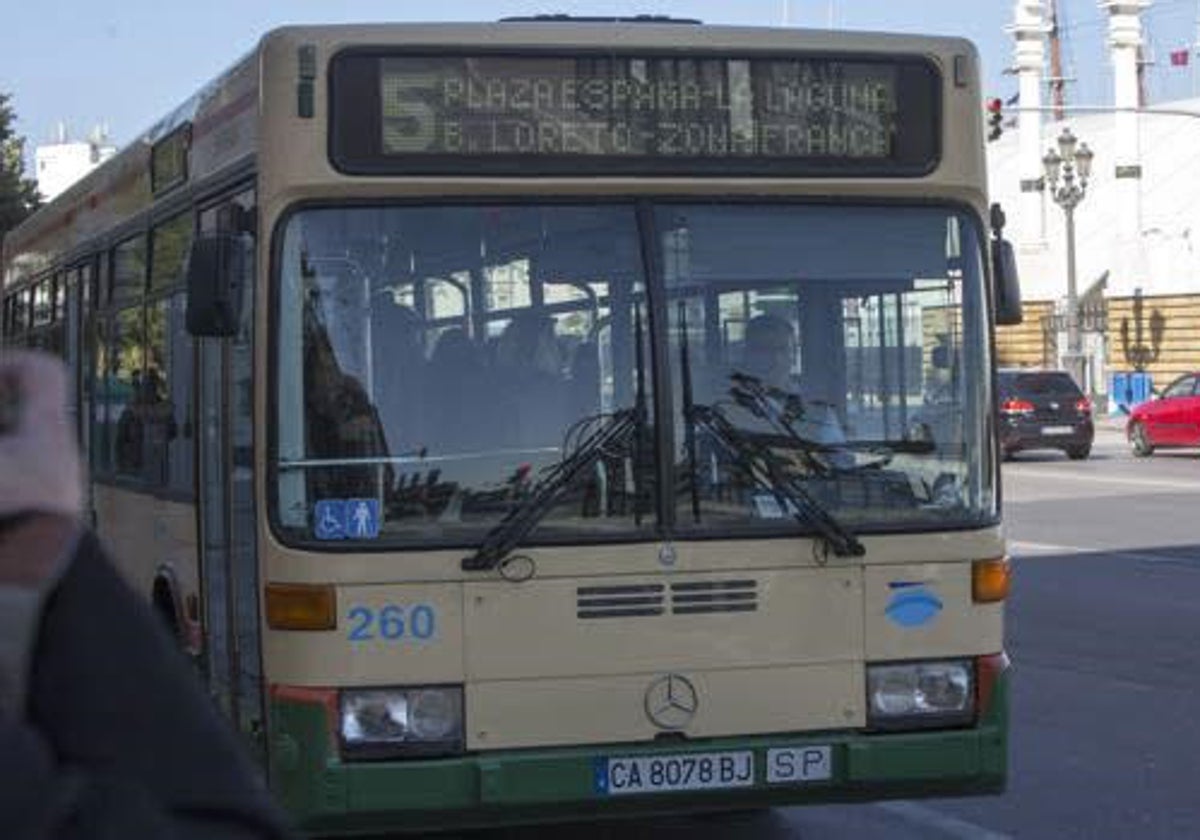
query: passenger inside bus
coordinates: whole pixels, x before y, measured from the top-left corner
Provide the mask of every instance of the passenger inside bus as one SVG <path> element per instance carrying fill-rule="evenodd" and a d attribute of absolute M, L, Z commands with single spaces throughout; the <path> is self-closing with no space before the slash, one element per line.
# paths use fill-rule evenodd
<path fill-rule="evenodd" d="M 177 434 L 171 403 L 167 396 L 162 374 L 157 368 L 149 367 L 144 374 L 136 369 L 132 374 L 131 400 L 126 405 L 117 424 L 115 447 L 117 468 L 120 473 L 156 481 L 164 480 L 166 473 L 166 446 Z"/>
<path fill-rule="evenodd" d="M 548 316 L 529 309 L 516 314 L 505 328 L 496 347 L 495 377 L 498 429 L 503 445 L 522 447 L 556 446 L 560 444 L 566 425 L 564 384 L 559 353 L 554 330 L 554 321 Z"/>
<path fill-rule="evenodd" d="M 386 290 L 374 296 L 370 312 L 370 334 L 372 358 L 373 389 L 371 396 L 382 424 L 388 451 L 395 457 L 403 457 L 420 451 L 425 446 L 421 396 L 424 392 L 424 355 L 422 351 L 421 319 L 411 307 L 396 303 L 391 290 Z"/>
<path fill-rule="evenodd" d="M 596 343 L 592 341 L 584 341 L 576 346 L 572 354 L 571 369 L 571 378 L 568 390 L 570 409 L 574 420 L 592 416 L 600 411 L 600 385 L 601 379 L 599 354 Z"/>
<path fill-rule="evenodd" d="M 428 364 L 427 381 L 435 386 L 429 394 L 428 421 L 430 432 L 430 450 L 436 453 L 457 453 L 477 450 L 488 445 L 490 417 L 479 411 L 478 394 L 487 382 L 481 353 L 462 328 L 452 327 L 439 334 Z"/>
<path fill-rule="evenodd" d="M 124 407 L 117 422 L 114 447 L 116 464 L 118 472 L 125 475 L 140 475 L 143 461 L 144 433 L 141 405 L 143 397 L 143 389 L 140 370 L 133 370 L 131 377 L 130 399 Z"/>

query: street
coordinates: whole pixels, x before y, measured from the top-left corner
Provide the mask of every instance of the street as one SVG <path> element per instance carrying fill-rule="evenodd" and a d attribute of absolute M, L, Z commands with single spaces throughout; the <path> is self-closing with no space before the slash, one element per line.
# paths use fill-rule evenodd
<path fill-rule="evenodd" d="M 1200 801 L 1193 776 L 1200 734 L 1200 550 L 1200 458 L 1195 451 L 1161 452 L 1148 459 L 1133 459 L 1115 425 L 1100 429 L 1091 459 L 1076 463 L 1057 453 L 1025 453 L 1003 466 L 1005 513 L 1014 562 L 1014 589 L 1007 616 L 1008 648 L 1014 663 L 1009 791 L 1001 797 L 783 809 L 767 813 L 472 834 L 472 840 L 518 837 L 649 838 L 826 838 L 1177 837 L 1194 835 L 1200 822 Z"/>

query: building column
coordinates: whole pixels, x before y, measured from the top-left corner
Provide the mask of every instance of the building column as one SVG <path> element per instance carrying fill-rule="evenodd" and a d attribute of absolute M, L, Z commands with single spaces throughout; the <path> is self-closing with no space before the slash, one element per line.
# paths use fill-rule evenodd
<path fill-rule="evenodd" d="M 1115 133 L 1113 151 L 1113 162 L 1115 169 L 1115 191 L 1111 198 L 1117 209 L 1117 220 L 1112 243 L 1111 272 L 1108 287 L 1110 296 L 1124 297 L 1131 296 L 1135 288 L 1149 288 L 1152 284 L 1146 274 L 1146 262 L 1142 241 L 1140 128 L 1138 63 L 1139 49 L 1143 43 L 1140 16 L 1143 9 L 1151 5 L 1149 0 L 1101 0 L 1100 7 L 1109 12 L 1109 39 L 1114 81 Z"/>
<path fill-rule="evenodd" d="M 1017 227 L 1018 245 L 1040 250 L 1046 246 L 1046 205 L 1042 161 L 1042 134 L 1043 116 L 1041 112 L 1043 75 L 1045 55 L 1045 37 L 1051 27 L 1045 18 L 1045 4 L 1039 0 L 1015 0 L 1014 23 L 1006 29 L 1014 38 L 1015 71 L 1019 82 L 1018 116 L 1020 199 L 1015 217 L 1020 221 Z"/>

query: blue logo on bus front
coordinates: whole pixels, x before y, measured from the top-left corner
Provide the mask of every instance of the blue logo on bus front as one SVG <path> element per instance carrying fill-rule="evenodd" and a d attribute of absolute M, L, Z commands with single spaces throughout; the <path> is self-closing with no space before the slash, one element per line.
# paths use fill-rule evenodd
<path fill-rule="evenodd" d="M 893 593 L 884 614 L 894 623 L 905 628 L 920 627 L 933 621 L 943 608 L 943 603 L 925 582 L 915 581 L 893 581 L 888 584 Z"/>

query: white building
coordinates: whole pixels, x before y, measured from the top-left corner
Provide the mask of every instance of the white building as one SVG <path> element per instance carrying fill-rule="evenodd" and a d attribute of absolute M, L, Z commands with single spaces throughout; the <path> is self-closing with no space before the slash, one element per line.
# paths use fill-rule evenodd
<path fill-rule="evenodd" d="M 1064 318 L 1067 289 L 1067 239 L 1065 214 L 1046 189 L 1043 157 L 1066 127 L 1095 153 L 1085 196 L 1075 209 L 1076 287 L 1091 317 L 1084 317 L 1083 349 L 1087 357 L 1087 383 L 1093 393 L 1106 395 L 1113 374 L 1144 366 L 1160 387 L 1182 372 L 1200 368 L 1200 100 L 1156 104 L 1138 111 L 1137 49 L 1141 41 L 1140 17 L 1145 0 L 1103 0 L 1098 4 L 1109 13 L 1109 44 L 1114 80 L 1114 107 L 1101 111 L 1067 112 L 1061 123 L 1043 111 L 1045 22 L 1042 1 L 1017 0 L 1014 25 L 1010 29 L 1016 40 L 1016 71 L 1020 84 L 1018 124 L 988 146 L 989 188 L 992 199 L 1004 205 L 1008 221 L 1007 236 L 1016 245 L 1027 319 L 1021 327 L 1000 330 L 998 345 L 1002 364 L 1063 365 L 1067 343 Z"/>
<path fill-rule="evenodd" d="M 97 166 L 115 154 L 117 148 L 109 144 L 103 130 L 97 127 L 85 141 L 69 141 L 65 125 L 59 124 L 55 143 L 38 146 L 35 150 L 35 175 L 39 192 L 43 201 L 50 201 L 68 188 Z"/>

